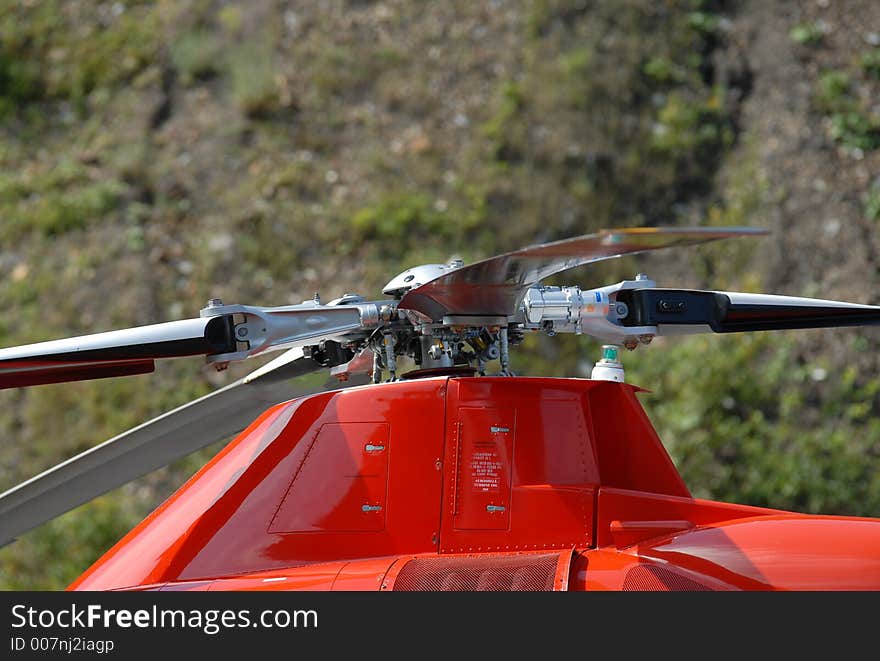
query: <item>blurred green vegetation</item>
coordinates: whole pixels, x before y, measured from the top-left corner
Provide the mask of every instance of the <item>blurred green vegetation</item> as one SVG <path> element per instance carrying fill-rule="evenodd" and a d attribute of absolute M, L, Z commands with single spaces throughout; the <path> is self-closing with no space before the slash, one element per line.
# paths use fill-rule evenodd
<path fill-rule="evenodd" d="M 667 345 L 647 359 L 641 357 L 631 374 L 634 382 L 648 384 L 655 394 L 642 398 L 659 434 L 691 488 L 693 495 L 800 511 L 876 515 L 880 508 L 880 476 L 875 469 L 880 450 L 876 443 L 866 444 L 866 439 L 876 439 L 880 428 L 874 403 L 880 390 L 880 381 L 871 374 L 862 374 L 854 365 L 836 371 L 823 356 L 814 361 L 798 356 L 793 346 L 766 333 L 749 336 L 706 337 Z"/>
<path fill-rule="evenodd" d="M 860 58 L 860 66 L 868 76 L 876 80 L 880 80 L 880 48 L 874 48 L 863 53 Z"/>
<path fill-rule="evenodd" d="M 828 70 L 821 75 L 815 97 L 817 108 L 829 118 L 829 135 L 847 150 L 859 150 L 863 152 L 880 148 L 880 113 L 875 106 L 873 94 L 862 95 L 856 94 L 857 82 L 868 83 L 872 77 L 876 77 L 871 66 L 871 51 L 860 67 L 852 67 L 848 70 Z"/>
<path fill-rule="evenodd" d="M 170 53 L 175 70 L 179 72 L 183 83 L 190 84 L 215 76 L 221 71 L 223 46 L 223 42 L 220 36 L 202 28 L 179 36 L 170 46 Z"/>
<path fill-rule="evenodd" d="M 543 0 L 509 4 L 388 2 L 289 3 L 198 0 L 98 3 L 82 0 L 0 1 L 0 310 L 0 346 L 192 316 L 208 297 L 265 304 L 300 302 L 319 289 L 326 299 L 351 289 L 372 297 L 392 275 L 408 266 L 459 256 L 466 260 L 610 226 L 756 223 L 776 201 L 738 116 L 745 89 L 735 75 L 719 75 L 717 59 L 735 3 L 693 0 L 598 2 Z M 832 350 L 815 351 L 815 333 L 677 339 L 623 356 L 631 380 L 655 390 L 643 402 L 695 495 L 805 511 L 879 515 L 877 375 L 856 363 L 837 369 Z M 232 379 L 186 361 L 161 366 L 153 376 L 0 392 L 0 489 L 10 487 L 64 458 Z M 214 448 L 78 508 L 0 551 L 0 588 L 63 588 L 211 456 Z M 815 109 L 830 119 L 830 136 L 846 148 L 875 149 L 876 119 L 851 83 L 877 79 L 874 51 L 848 69 L 831 69 L 816 82 Z M 747 242 L 678 253 L 669 267 L 691 275 L 693 285 L 760 291 L 765 273 Z M 513 360 L 518 373 L 585 376 L 597 354 L 597 345 L 580 339 L 531 337 Z M 622 260 L 571 276 L 586 286 L 633 275 L 636 261 Z M 855 333 L 839 335 L 849 357 L 866 350 Z M 790 39 L 808 45 L 817 39 L 795 26 Z M 866 192 L 865 214 L 875 219 L 875 192 Z"/>
<path fill-rule="evenodd" d="M 870 221 L 880 221 L 880 182 L 875 182 L 868 191 L 864 207 L 865 214 Z"/>
<path fill-rule="evenodd" d="M 824 36 L 824 32 L 821 25 L 814 23 L 800 23 L 792 27 L 789 33 L 791 40 L 799 44 L 809 46 L 814 46 L 822 43 Z"/>
<path fill-rule="evenodd" d="M 94 91 L 113 87 L 129 81 L 155 58 L 161 41 L 157 15 L 148 2 L 131 2 L 119 4 L 125 10 L 107 20 L 116 10 L 110 5 L 87 7 L 79 3 L 67 3 L 62 0 L 47 0 L 43 2 L 5 2 L 0 17 L 0 79 L 3 89 L 1 106 L 9 113 L 22 104 L 47 99 L 70 99 L 81 110 L 85 110 L 85 99 Z"/>

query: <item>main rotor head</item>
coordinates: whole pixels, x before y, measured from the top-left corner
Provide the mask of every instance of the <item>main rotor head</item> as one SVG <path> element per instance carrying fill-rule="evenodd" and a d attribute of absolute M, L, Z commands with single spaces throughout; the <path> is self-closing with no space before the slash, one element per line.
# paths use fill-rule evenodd
<path fill-rule="evenodd" d="M 296 305 L 271 308 L 225 304 L 213 298 L 199 318 L 0 350 L 0 388 L 147 372 L 158 358 L 203 355 L 218 368 L 269 351 L 297 349 L 296 360 L 306 360 L 314 369 L 327 368 L 341 382 L 358 373 L 369 372 L 374 382 L 398 378 L 397 359 L 407 355 L 424 371 L 468 366 L 482 375 L 488 362 L 499 361 L 501 374 L 509 374 L 509 350 L 531 332 L 584 334 L 607 344 L 634 348 L 658 335 L 703 332 L 726 332 L 878 323 L 880 308 L 830 301 L 726 292 L 661 289 L 645 276 L 586 290 L 577 285 L 543 286 L 545 278 L 582 265 L 636 253 L 767 233 L 755 228 L 661 228 L 614 229 L 529 247 L 466 265 L 461 260 L 411 267 L 391 279 L 382 290 L 393 300 L 370 301 L 356 294 L 347 294 L 324 305 L 319 298 Z M 279 374 L 299 371 L 290 357 L 278 364 Z"/>

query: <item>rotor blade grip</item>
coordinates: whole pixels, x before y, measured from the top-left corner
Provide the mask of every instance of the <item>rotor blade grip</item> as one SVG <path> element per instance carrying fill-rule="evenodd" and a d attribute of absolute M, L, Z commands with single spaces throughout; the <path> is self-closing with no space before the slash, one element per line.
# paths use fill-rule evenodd
<path fill-rule="evenodd" d="M 707 326 L 716 332 L 720 332 L 720 323 L 724 316 L 730 299 L 709 291 L 647 288 L 622 290 L 617 294 L 617 301 L 627 304 L 627 315 L 619 321 L 624 327 L 669 325 L 682 326 Z"/>

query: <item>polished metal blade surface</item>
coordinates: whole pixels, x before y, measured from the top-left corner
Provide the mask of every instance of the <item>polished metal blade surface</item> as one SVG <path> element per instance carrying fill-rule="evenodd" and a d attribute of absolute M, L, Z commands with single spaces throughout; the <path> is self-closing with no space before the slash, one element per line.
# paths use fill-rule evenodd
<path fill-rule="evenodd" d="M 765 230 L 753 228 L 630 228 L 600 231 L 596 233 L 529 247 L 490 258 L 449 272 L 406 293 L 400 301 L 399 308 L 417 311 L 438 322 L 446 315 L 467 316 L 507 316 L 515 314 L 525 292 L 528 288 L 557 273 L 591 263 L 637 253 L 678 246 L 688 246 L 721 239 L 766 234 Z"/>

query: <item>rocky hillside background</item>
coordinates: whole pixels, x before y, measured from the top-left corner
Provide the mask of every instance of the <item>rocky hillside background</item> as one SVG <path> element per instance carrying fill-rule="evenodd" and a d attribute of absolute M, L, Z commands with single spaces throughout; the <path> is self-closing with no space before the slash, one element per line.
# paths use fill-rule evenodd
<path fill-rule="evenodd" d="M 754 225 L 772 229 L 772 237 L 729 242 L 574 272 L 565 278 L 589 287 L 645 269 L 662 284 L 772 292 L 880 303 L 880 3 L 871 0 L 782 2 L 703 0 L 366 1 L 178 0 L 100 2 L 81 0 L 0 0 L 0 347 L 193 316 L 209 297 L 266 305 L 298 302 L 320 291 L 326 300 L 352 290 L 372 297 L 391 276 L 409 265 L 460 256 L 467 260 L 606 227 L 649 225 Z M 653 389 L 642 399 L 694 495 L 804 511 L 880 516 L 880 334 L 870 328 L 663 340 L 623 357 L 631 381 Z M 219 374 L 196 361 L 160 365 L 155 375 L 0 392 L 0 491 L 137 423 L 226 383 L 254 365 Z M 62 588 L 212 455 L 216 447 L 137 481 L 34 531 L 0 551 L 0 588 Z M 577 338 L 534 338 L 513 358 L 515 371 L 562 376 L 588 374 L 598 347 Z"/>

